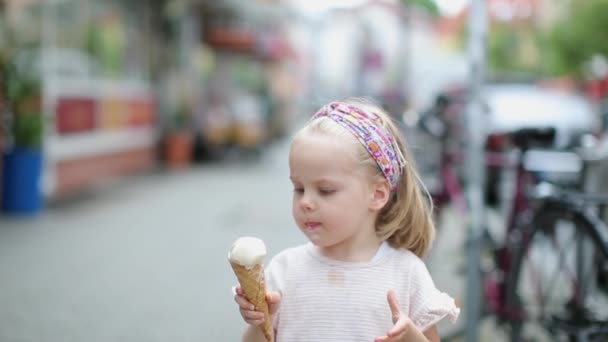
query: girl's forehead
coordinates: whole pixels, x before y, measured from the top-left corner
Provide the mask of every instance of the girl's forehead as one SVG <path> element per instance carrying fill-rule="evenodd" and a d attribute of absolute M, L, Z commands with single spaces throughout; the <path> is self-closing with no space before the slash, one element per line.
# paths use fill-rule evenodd
<path fill-rule="evenodd" d="M 357 141 L 355 137 L 347 132 L 344 133 L 340 132 L 330 132 L 314 131 L 304 130 L 297 134 L 292 142 L 292 145 L 297 144 L 311 144 L 319 146 L 322 145 L 326 147 L 331 147 L 344 150 L 345 151 L 354 151 Z"/>
<path fill-rule="evenodd" d="M 297 173 L 305 168 L 318 173 L 327 172 L 346 172 L 351 173 L 358 170 L 361 166 L 357 160 L 356 145 L 349 141 L 343 137 L 336 137 L 323 134 L 301 135 L 292 142 L 289 158 L 289 162 L 292 173 Z"/>
<path fill-rule="evenodd" d="M 290 155 L 296 154 L 299 155 L 304 154 L 312 156 L 310 157 L 318 156 L 320 157 L 327 154 L 331 154 L 337 157 L 346 157 L 336 159 L 343 159 L 346 161 L 355 161 L 358 143 L 354 137 L 343 136 L 329 133 L 314 133 L 306 133 L 296 136 L 292 142 L 290 151 Z"/>

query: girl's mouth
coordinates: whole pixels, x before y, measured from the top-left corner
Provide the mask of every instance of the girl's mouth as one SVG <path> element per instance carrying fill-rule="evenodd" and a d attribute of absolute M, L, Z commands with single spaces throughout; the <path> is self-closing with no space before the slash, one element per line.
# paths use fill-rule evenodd
<path fill-rule="evenodd" d="M 309 230 L 314 230 L 318 229 L 321 225 L 321 223 L 319 222 L 305 222 L 305 227 Z"/>

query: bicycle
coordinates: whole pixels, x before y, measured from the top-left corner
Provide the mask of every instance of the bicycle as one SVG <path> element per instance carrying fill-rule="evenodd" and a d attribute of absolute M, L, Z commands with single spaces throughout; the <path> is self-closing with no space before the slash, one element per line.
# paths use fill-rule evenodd
<path fill-rule="evenodd" d="M 504 304 L 508 310 L 503 317 L 508 326 L 511 341 L 534 340 L 557 341 L 561 340 L 580 341 L 608 341 L 608 259 L 608 225 L 601 220 L 608 204 L 608 195 L 586 193 L 580 190 L 558 188 L 541 183 L 544 188 L 532 198 L 537 202 L 524 223 L 510 237 L 512 263 L 505 278 L 504 287 Z M 590 161 L 583 158 L 582 185 Z M 541 255 L 543 264 L 542 268 L 538 266 Z"/>
<path fill-rule="evenodd" d="M 537 129 L 524 129 L 502 135 L 490 137 L 490 141 L 501 141 L 502 145 L 509 145 L 519 151 L 518 156 L 515 161 L 510 160 L 504 153 L 491 149 L 487 151 L 486 164 L 495 167 L 503 167 L 515 166 L 515 176 L 514 195 L 512 200 L 511 211 L 507 216 L 507 221 L 505 227 L 505 240 L 497 241 L 488 233 L 488 228 L 484 226 L 484 239 L 483 243 L 486 251 L 490 251 L 491 258 L 494 265 L 490 268 L 482 268 L 483 275 L 483 292 L 485 316 L 491 316 L 496 317 L 500 326 L 505 327 L 505 333 L 511 341 L 520 341 L 522 337 L 523 326 L 521 321 L 531 316 L 525 314 L 528 306 L 520 301 L 520 290 L 523 277 L 520 277 L 525 254 L 530 248 L 528 241 L 523 241 L 518 237 L 534 235 L 530 231 L 538 235 L 538 229 L 534 230 L 530 228 L 538 225 L 540 221 L 530 221 L 536 212 L 545 212 L 532 204 L 534 202 L 549 203 L 548 199 L 532 196 L 528 190 L 532 188 L 538 188 L 545 184 L 539 184 L 538 174 L 529 170 L 524 161 L 529 156 L 533 153 L 543 153 L 533 148 L 541 147 L 545 148 L 550 147 L 555 135 L 555 130 L 551 128 L 541 128 Z M 454 155 L 442 156 L 442 178 L 446 175 L 456 175 L 454 171 L 444 172 L 454 165 Z M 457 332 L 453 335 L 444 337 L 444 341 L 460 336 L 463 332 Z M 579 313 L 574 306 L 567 311 L 576 317 Z M 560 326 L 565 326 L 568 322 L 562 321 Z M 458 180 L 455 176 L 449 181 Z M 567 171 L 578 171 L 575 168 Z M 443 185 L 442 189 L 450 189 Z M 461 189 L 461 187 L 451 189 Z"/>

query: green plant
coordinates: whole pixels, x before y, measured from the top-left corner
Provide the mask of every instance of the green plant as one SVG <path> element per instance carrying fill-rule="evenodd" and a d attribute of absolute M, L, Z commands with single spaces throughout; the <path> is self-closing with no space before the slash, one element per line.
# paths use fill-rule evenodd
<path fill-rule="evenodd" d="M 42 143 L 43 129 L 43 117 L 41 107 L 41 84 L 39 76 L 30 65 L 19 65 L 13 57 L 9 62 L 4 64 L 4 87 L 3 91 L 6 97 L 8 107 L 8 111 L 12 116 L 12 122 L 11 129 L 9 133 L 12 137 L 16 147 L 21 147 L 31 149 L 39 149 Z"/>
<path fill-rule="evenodd" d="M 171 130 L 176 131 L 182 131 L 188 128 L 190 123 L 191 117 L 189 108 L 185 102 L 180 102 L 176 107 L 173 112 L 171 119 L 170 126 Z"/>
<path fill-rule="evenodd" d="M 39 149 L 42 143 L 43 123 L 40 113 L 21 113 L 23 114 L 16 115 L 13 124 L 14 141 L 16 146 L 31 149 Z"/>

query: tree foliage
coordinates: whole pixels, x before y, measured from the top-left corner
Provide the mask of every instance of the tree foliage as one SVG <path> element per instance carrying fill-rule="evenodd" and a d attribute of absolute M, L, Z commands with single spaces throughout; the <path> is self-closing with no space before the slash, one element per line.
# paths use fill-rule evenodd
<path fill-rule="evenodd" d="M 608 11 L 608 0 L 588 0 L 582 1 L 570 0 L 563 11 L 564 16 L 553 24 L 550 28 L 542 31 L 532 22 L 528 24 L 507 22 L 493 22 L 488 33 L 488 66 L 491 72 L 502 73 L 524 73 L 543 77 L 550 77 L 573 76 L 580 79 L 584 76 L 586 65 L 594 55 L 602 55 L 608 59 Z"/>
<path fill-rule="evenodd" d="M 599 54 L 608 57 L 608 0 L 586 0 L 584 1 L 570 1 L 569 15 L 558 21 L 550 33 L 548 39 L 550 52 L 549 59 L 553 71 L 557 74 L 568 74 L 581 76 L 583 72 L 585 63 L 589 61 L 594 55 Z"/>
<path fill-rule="evenodd" d="M 439 14 L 439 10 L 434 0 L 401 0 L 401 2 L 404 6 L 411 7 L 415 7 L 423 10 L 433 16 L 438 16 Z"/>

